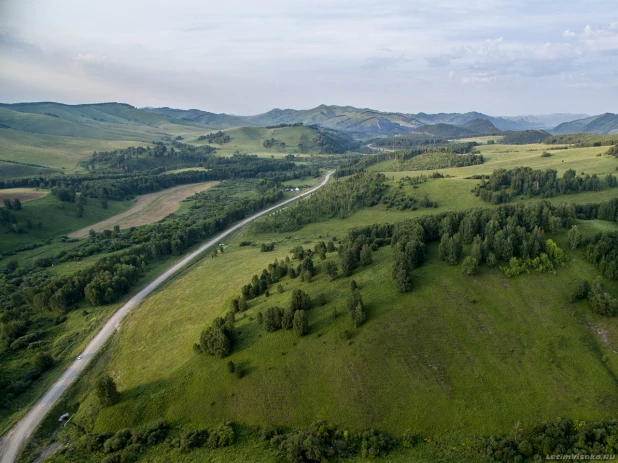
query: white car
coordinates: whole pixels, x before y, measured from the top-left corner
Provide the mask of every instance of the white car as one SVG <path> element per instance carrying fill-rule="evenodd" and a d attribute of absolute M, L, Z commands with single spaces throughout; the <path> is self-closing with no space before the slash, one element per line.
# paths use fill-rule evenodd
<path fill-rule="evenodd" d="M 80 355 L 82 354 L 78 355 L 77 360 L 81 360 L 82 359 L 82 355 Z"/>

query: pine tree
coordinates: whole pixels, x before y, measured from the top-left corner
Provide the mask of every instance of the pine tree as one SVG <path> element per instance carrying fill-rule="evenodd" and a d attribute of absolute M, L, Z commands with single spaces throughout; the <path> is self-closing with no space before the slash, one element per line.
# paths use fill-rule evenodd
<path fill-rule="evenodd" d="M 293 324 L 293 328 L 297 335 L 302 336 L 308 333 L 308 323 L 305 310 L 299 310 L 294 313 Z"/>

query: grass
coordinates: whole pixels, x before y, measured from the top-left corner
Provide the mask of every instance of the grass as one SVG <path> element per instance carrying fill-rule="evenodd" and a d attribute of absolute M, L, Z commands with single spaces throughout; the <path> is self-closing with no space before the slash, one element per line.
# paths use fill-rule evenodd
<path fill-rule="evenodd" d="M 167 268 L 182 258 L 175 256 L 170 256 L 149 266 L 141 279 L 129 294 L 122 300 L 116 303 L 103 306 L 92 307 L 84 301 L 80 306 L 67 314 L 67 320 L 52 329 L 45 332 L 45 339 L 55 339 L 49 347 L 56 361 L 54 368 L 43 375 L 33 386 L 20 396 L 19 401 L 12 410 L 2 409 L 0 416 L 0 434 L 4 433 L 16 422 L 21 419 L 30 408 L 42 395 L 84 348 L 101 327 L 117 309 Z M 16 365 L 23 364 L 24 358 L 16 352 L 6 349 L 0 354 L 0 362 L 4 373 L 16 370 Z M 50 313 L 46 316 L 51 319 L 57 317 L 58 313 Z M 44 319 L 37 322 L 44 324 Z"/>
<path fill-rule="evenodd" d="M 616 159 L 611 156 L 605 156 L 608 147 L 574 148 L 549 151 L 553 154 L 549 157 L 541 157 L 542 152 L 555 146 L 541 144 L 523 145 L 506 145 L 495 144 L 477 147 L 485 159 L 485 164 L 458 168 L 437 169 L 441 173 L 458 178 L 482 174 L 490 174 L 496 169 L 500 168 L 509 169 L 520 166 L 525 166 L 540 169 L 552 168 L 558 170 L 558 175 L 562 175 L 567 169 L 575 169 L 579 175 L 580 172 L 601 174 L 616 173 Z M 397 177 L 408 175 L 428 174 L 428 171 L 414 171 L 396 172 L 406 167 L 396 161 L 391 160 L 382 162 L 372 166 L 369 170 L 393 173 Z"/>
<path fill-rule="evenodd" d="M 25 231 L 21 233 L 12 233 L 3 228 L 1 232 L 3 237 L 0 241 L 0 252 L 12 251 L 20 246 L 37 243 L 42 243 L 48 240 L 52 240 L 127 210 L 132 204 L 128 202 L 108 201 L 108 209 L 103 209 L 99 201 L 90 198 L 85 206 L 83 217 L 77 217 L 74 203 L 59 202 L 54 195 L 48 195 L 42 198 L 25 203 L 20 211 L 12 211 L 17 219 L 17 225 Z M 29 219 L 34 227 L 29 229 L 26 224 Z M 36 228 L 40 221 L 43 228 Z"/>
<path fill-rule="evenodd" d="M 406 429 L 434 438 L 508 432 L 518 420 L 527 425 L 561 416 L 587 420 L 609 418 L 618 410 L 615 349 L 618 331 L 616 322 L 592 315 L 586 302 L 568 304 L 569 284 L 581 274 L 596 276 L 596 269 L 582 260 L 579 251 L 569 252 L 572 261 L 555 275 L 533 274 L 507 280 L 498 269 L 485 269 L 473 278 L 462 275 L 459 266 L 451 267 L 437 260 L 437 245 L 430 246 L 428 263 L 414 273 L 414 291 L 404 296 L 397 293 L 390 278 L 390 248 L 383 248 L 374 254 L 374 264 L 329 284 L 320 275 L 310 284 L 284 278 L 285 293 L 252 301 L 250 310 L 236 322 L 241 338 L 230 359 L 246 368 L 247 376 L 240 380 L 226 372 L 226 361 L 192 353 L 191 347 L 205 326 L 228 310 L 229 299 L 239 293 L 239 288 L 275 258 L 283 258 L 294 245 L 308 241 L 303 236 L 279 237 L 274 253 L 260 253 L 257 249 L 237 247 L 240 240 L 265 241 L 272 237 L 252 236 L 246 231 L 236 235 L 224 255 L 216 259 L 203 259 L 163 288 L 130 315 L 118 336 L 112 341 L 106 369 L 113 375 L 121 391 L 121 403 L 102 410 L 93 409 L 87 388 L 77 400 L 84 404 L 74 420 L 99 432 L 134 427 L 162 417 L 174 423 L 213 425 L 229 419 L 248 425 L 276 424 L 301 427 L 320 418 L 357 430 L 373 426 L 398 436 Z M 325 293 L 329 304 L 309 311 L 311 334 L 299 339 L 290 332 L 265 333 L 252 317 L 270 305 L 287 305 L 292 288 L 300 287 L 314 296 Z M 358 282 L 368 309 L 368 322 L 358 330 L 351 329 L 343 304 L 352 278 Z M 344 229 L 340 220 L 321 223 L 321 233 L 342 234 Z M 613 341 L 607 346 L 589 327 L 602 327 Z M 353 331 L 350 344 L 340 337 L 345 328 Z M 333 307 L 342 315 L 332 320 Z"/>
<path fill-rule="evenodd" d="M 261 127 L 239 127 L 222 130 L 231 137 L 231 141 L 222 145 L 210 144 L 217 148 L 217 155 L 224 156 L 231 156 L 237 152 L 244 154 L 255 154 L 261 157 L 271 157 L 280 158 L 285 156 L 290 153 L 297 154 L 302 153 L 298 146 L 301 136 L 305 136 L 310 140 L 314 137 L 315 131 L 307 127 L 301 126 L 272 129 L 268 129 Z M 265 148 L 263 145 L 264 141 L 273 138 L 286 144 L 285 148 Z M 202 145 L 208 144 L 208 141 L 198 141 L 197 136 L 193 139 L 187 139 L 186 141 L 193 144 Z M 205 128 L 203 135 L 210 133 L 209 129 Z"/>
<path fill-rule="evenodd" d="M 312 246 L 318 240 L 344 236 L 348 228 L 368 223 L 393 222 L 422 214 L 489 206 L 469 192 L 476 182 L 462 177 L 479 173 L 490 173 L 496 167 L 542 164 L 563 170 L 566 163 L 588 173 L 607 173 L 614 170 L 613 158 L 595 156 L 594 148 L 552 151 L 551 158 L 540 158 L 544 145 L 517 146 L 489 145 L 486 165 L 441 170 L 454 178 L 432 180 L 415 189 L 407 185 L 405 191 L 420 198 L 427 192 L 440 208 L 398 211 L 381 206 L 365 209 L 343 220 L 335 219 L 309 225 L 294 233 L 255 235 L 246 227 L 226 241 L 226 252 L 217 258 L 203 258 L 175 277 L 133 311 L 106 350 L 58 406 L 76 412 L 74 423 L 95 432 L 141 427 L 162 417 L 177 426 L 206 427 L 232 420 L 244 427 L 272 424 L 301 428 L 320 418 L 356 431 L 373 427 L 399 437 L 406 429 L 435 441 L 460 443 L 472 435 L 508 433 L 518 421 L 525 426 L 560 417 L 587 420 L 613 418 L 618 411 L 618 321 L 593 315 L 586 300 L 572 305 L 568 300 L 573 280 L 583 275 L 592 279 L 600 273 L 576 251 L 568 250 L 564 232 L 552 238 L 569 254 L 570 262 L 555 275 L 534 273 L 508 279 L 497 269 L 482 268 L 480 275 L 465 277 L 458 266 L 449 266 L 437 259 L 437 245 L 430 245 L 427 264 L 413 272 L 414 291 L 404 296 L 396 292 L 390 276 L 391 252 L 387 246 L 374 253 L 374 264 L 329 283 L 319 274 L 312 283 L 283 279 L 284 293 L 251 300 L 249 311 L 236 317 L 239 340 L 230 358 L 248 374 L 240 380 L 227 372 L 226 361 L 192 353 L 192 345 L 214 318 L 228 312 L 230 299 L 240 294 L 240 288 L 276 258 L 283 259 L 295 245 Z M 308 312 L 311 334 L 299 339 L 291 332 L 265 333 L 255 320 L 257 312 L 274 305 L 287 306 L 293 288 L 302 288 L 314 297 L 323 292 L 329 302 Z M 251 438 L 226 451 L 199 450 L 180 457 L 168 449 L 150 452 L 148 460 L 211 461 L 275 461 L 274 455 Z M 361 328 L 353 330 L 344 309 L 351 278 L 358 283 L 367 306 L 368 320 Z M 101 410 L 90 387 L 95 377 L 105 371 L 114 377 L 121 393 L 120 403 Z M 399 450 L 383 461 L 436 461 L 429 445 L 410 452 Z M 551 201 L 594 202 L 616 196 L 617 189 L 555 197 Z M 584 235 L 618 228 L 616 224 L 590 220 L 579 224 Z M 261 253 L 257 247 L 239 247 L 241 241 L 276 242 L 275 252 Z M 420 172 L 386 172 L 392 189 L 397 178 Z M 618 295 L 618 283 L 607 282 L 610 293 Z M 55 424 L 50 416 L 43 427 L 48 430 Z M 341 337 L 345 330 L 352 332 L 349 341 Z M 390 169 L 386 162 L 376 168 Z M 335 253 L 328 256 L 339 263 Z"/>

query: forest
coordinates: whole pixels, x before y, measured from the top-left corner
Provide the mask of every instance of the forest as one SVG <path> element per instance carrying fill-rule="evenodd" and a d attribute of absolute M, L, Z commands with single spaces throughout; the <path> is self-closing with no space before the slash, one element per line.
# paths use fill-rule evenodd
<path fill-rule="evenodd" d="M 607 188 L 615 188 L 617 184 L 615 176 L 607 173 L 603 181 L 595 174 L 578 175 L 575 170 L 569 169 L 559 178 L 556 170 L 550 169 L 544 170 L 536 170 L 529 167 L 520 167 L 513 169 L 496 169 L 487 180 L 483 179 L 474 190 L 474 194 L 484 201 L 497 204 L 511 201 L 514 197 L 522 195 L 531 196 L 539 196 L 543 198 L 578 193 L 585 191 L 597 191 L 601 189 L 604 183 Z"/>

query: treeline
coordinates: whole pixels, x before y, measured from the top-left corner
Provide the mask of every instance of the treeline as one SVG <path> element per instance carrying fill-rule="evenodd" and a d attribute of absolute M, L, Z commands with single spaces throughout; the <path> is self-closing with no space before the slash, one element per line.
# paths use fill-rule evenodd
<path fill-rule="evenodd" d="M 577 134 L 570 134 L 551 136 L 546 138 L 543 143 L 547 144 L 558 145 L 562 144 L 571 145 L 576 148 L 587 147 L 594 147 L 616 145 L 618 144 L 618 135 L 607 135 L 583 133 Z"/>
<path fill-rule="evenodd" d="M 539 143 L 546 142 L 544 141 L 552 136 L 548 132 L 541 130 L 525 130 L 521 131 L 505 132 L 502 138 L 497 142 L 503 144 L 514 144 L 514 145 Z"/>
<path fill-rule="evenodd" d="M 272 138 L 264 140 L 263 144 L 264 148 L 268 148 L 267 149 L 271 148 L 284 149 L 286 145 L 285 142 L 280 141 L 275 139 L 276 138 Z"/>
<path fill-rule="evenodd" d="M 153 192 L 172 187 L 177 185 L 238 178 L 267 178 L 277 181 L 284 181 L 306 176 L 314 176 L 320 171 L 316 166 L 298 166 L 290 161 L 260 158 L 255 155 L 235 155 L 229 158 L 211 156 L 202 165 L 210 170 L 193 170 L 164 175 L 152 174 L 91 175 L 87 176 L 44 176 L 25 178 L 0 180 L 0 188 L 33 187 L 52 190 L 61 200 L 74 201 L 78 191 L 89 197 L 124 200 L 131 196 Z"/>
<path fill-rule="evenodd" d="M 544 231 L 554 232 L 560 227 L 572 226 L 576 218 L 576 206 L 563 204 L 555 206 L 543 201 L 528 205 L 505 205 L 492 209 L 475 209 L 463 212 L 452 212 L 423 216 L 392 225 L 380 224 L 352 229 L 348 233 L 348 241 L 357 241 L 361 238 L 372 245 L 379 246 L 389 243 L 393 249 L 393 263 L 392 276 L 399 291 L 406 292 L 412 289 L 412 271 L 424 263 L 426 243 L 440 241 L 440 258 L 451 264 L 458 264 L 462 256 L 463 245 L 471 245 L 471 261 L 464 267 L 465 273 L 474 273 L 483 262 L 492 267 L 502 262 L 517 263 L 521 268 L 529 259 L 530 265 L 538 256 L 537 270 L 553 271 L 553 264 L 560 265 L 563 256 L 552 241 L 544 239 Z M 505 273 L 512 272 L 512 267 L 506 266 Z M 549 262 L 553 263 L 551 267 L 541 268 Z"/>
<path fill-rule="evenodd" d="M 596 174 L 583 176 L 577 176 L 576 170 L 570 169 L 563 174 L 562 178 L 558 178 L 557 171 L 552 169 L 542 170 L 534 170 L 529 167 L 518 167 L 510 170 L 498 169 L 494 171 L 488 180 L 483 179 L 481 184 L 477 185 L 473 193 L 484 201 L 496 204 L 508 202 L 514 197 L 519 195 L 538 196 L 545 198 L 559 195 L 579 193 L 583 191 L 598 191 L 601 187 L 601 180 Z M 608 174 L 605 179 L 607 187 L 615 187 L 617 182 L 613 174 Z"/>
<path fill-rule="evenodd" d="M 206 135 L 201 135 L 203 136 L 198 137 L 198 141 L 202 141 L 206 140 L 209 143 L 215 143 L 221 145 L 227 143 L 231 141 L 231 136 L 221 131 L 216 132 L 212 132 Z"/>
<path fill-rule="evenodd" d="M 299 122 L 290 124 L 282 123 L 274 125 L 265 126 L 265 128 L 269 129 L 273 129 L 290 127 L 294 127 L 303 126 L 304 123 L 302 122 Z"/>
<path fill-rule="evenodd" d="M 370 141 L 371 146 L 390 149 L 403 150 L 410 148 L 428 146 L 443 145 L 448 144 L 448 139 L 437 137 L 429 137 L 421 135 L 415 136 L 411 136 L 405 135 L 407 136 L 378 138 Z"/>
<path fill-rule="evenodd" d="M 381 200 L 386 188 L 384 175 L 379 173 L 363 173 L 355 175 L 348 180 L 331 182 L 312 195 L 299 201 L 294 205 L 273 213 L 266 217 L 256 220 L 252 226 L 255 233 L 285 232 L 298 230 L 306 224 L 335 217 L 343 218 L 361 208 L 378 204 Z"/>
<path fill-rule="evenodd" d="M 372 154 L 374 155 L 360 156 L 355 157 L 340 164 L 333 175 L 334 178 L 339 178 L 360 173 L 365 171 L 365 169 L 377 163 L 388 159 L 388 154 Z"/>
<path fill-rule="evenodd" d="M 588 422 L 565 419 L 541 423 L 528 430 L 520 429 L 509 435 L 488 437 L 477 440 L 470 448 L 470 457 L 477 458 L 482 462 L 516 463 L 526 461 L 540 461 L 548 456 L 559 456 L 563 460 L 585 460 L 600 459 L 605 455 L 615 455 L 618 448 L 616 444 L 618 437 L 618 420 L 596 421 Z"/>
<path fill-rule="evenodd" d="M 216 149 L 208 145 L 204 146 L 197 146 L 180 143 L 179 141 L 173 141 L 170 147 L 162 142 L 152 141 L 153 146 L 141 147 L 132 147 L 110 151 L 94 152 L 91 158 L 87 161 L 79 163 L 88 170 L 97 171 L 97 166 L 104 165 L 108 169 L 124 171 L 134 170 L 135 171 L 143 170 L 144 158 L 149 157 L 157 159 L 177 160 L 196 163 L 203 161 L 206 157 L 214 153 Z M 140 162 L 140 156 L 143 156 Z"/>

